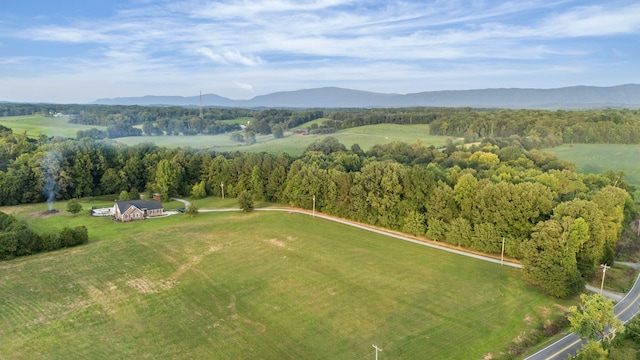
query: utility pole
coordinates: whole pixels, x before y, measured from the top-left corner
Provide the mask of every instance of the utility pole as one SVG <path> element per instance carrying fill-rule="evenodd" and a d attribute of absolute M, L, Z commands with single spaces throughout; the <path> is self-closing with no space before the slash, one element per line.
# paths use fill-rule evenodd
<path fill-rule="evenodd" d="M 315 195 L 313 195 L 313 217 L 315 217 L 315 199 L 316 201 Z"/>
<path fill-rule="evenodd" d="M 203 117 L 202 100 L 202 92 L 200 89 L 199 104 L 199 109 L 200 115 L 199 113 L 201 120 Z"/>
<path fill-rule="evenodd" d="M 221 182 L 221 187 L 222 199 L 224 199 L 224 184 L 225 183 Z"/>
<path fill-rule="evenodd" d="M 503 265 L 504 259 L 505 240 L 505 237 L 502 238 L 502 243 L 501 260 L 501 266 Z"/>
<path fill-rule="evenodd" d="M 382 349 L 377 346 L 378 345 L 373 344 L 372 346 L 374 347 L 375 351 L 375 359 L 378 360 L 378 352 L 382 352 Z"/>
<path fill-rule="evenodd" d="M 601 285 L 600 292 L 601 296 L 603 293 L 603 289 L 605 278 L 606 270 L 610 268 L 611 267 L 604 264 L 599 265 L 603 268 L 603 273 Z"/>

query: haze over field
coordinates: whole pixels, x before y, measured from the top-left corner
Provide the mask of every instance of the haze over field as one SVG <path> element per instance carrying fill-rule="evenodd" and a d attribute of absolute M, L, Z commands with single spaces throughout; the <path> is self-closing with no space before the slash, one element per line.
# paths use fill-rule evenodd
<path fill-rule="evenodd" d="M 640 4 L 632 0 L 597 1 L 573 0 L 511 2 L 501 1 L 371 1 L 333 0 L 311 1 L 234 1 L 188 0 L 178 2 L 129 0 L 91 1 L 62 0 L 54 2 L 38 0 L 26 2 L 13 2 L 0 10 L 0 101 L 84 103 L 101 98 L 159 95 L 194 96 L 200 91 L 238 100 L 276 92 L 332 86 L 373 92 L 406 94 L 425 91 L 497 88 L 555 88 L 578 85 L 608 86 L 640 82 L 636 64 L 639 54 Z"/>

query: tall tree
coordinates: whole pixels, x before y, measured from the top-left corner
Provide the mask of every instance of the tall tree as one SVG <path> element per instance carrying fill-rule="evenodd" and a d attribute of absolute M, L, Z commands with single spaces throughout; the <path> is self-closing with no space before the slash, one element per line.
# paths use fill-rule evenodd
<path fill-rule="evenodd" d="M 615 338 L 616 334 L 624 332 L 625 328 L 621 320 L 615 317 L 614 312 L 614 305 L 613 301 L 599 294 L 593 294 L 589 295 L 583 294 L 580 296 L 581 300 L 580 306 L 570 306 L 567 318 L 570 321 L 571 331 L 577 333 L 582 339 L 596 340 L 601 339 L 609 344 Z"/>

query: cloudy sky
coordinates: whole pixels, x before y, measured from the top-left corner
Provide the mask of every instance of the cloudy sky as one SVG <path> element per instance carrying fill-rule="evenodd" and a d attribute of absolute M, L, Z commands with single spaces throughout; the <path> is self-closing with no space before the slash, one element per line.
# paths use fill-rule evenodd
<path fill-rule="evenodd" d="M 640 82 L 640 3 L 636 0 L 524 0 L 502 1 L 482 0 L 366 1 L 338 0 L 20 0 L 4 2 L 0 9 L 0 101 L 82 103 L 105 97 L 156 95 L 194 96 L 200 91 L 237 99 L 246 99 L 271 92 L 331 86 L 379 92 L 410 93 L 423 91 L 506 87 L 549 88 L 576 85 L 607 86 Z"/>

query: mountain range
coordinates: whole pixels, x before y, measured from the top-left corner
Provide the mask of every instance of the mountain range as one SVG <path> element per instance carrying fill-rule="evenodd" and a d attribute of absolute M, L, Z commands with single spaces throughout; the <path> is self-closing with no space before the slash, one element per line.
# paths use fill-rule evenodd
<path fill-rule="evenodd" d="M 491 89 L 432 91 L 406 94 L 387 94 L 333 87 L 329 87 L 280 92 L 257 96 L 248 100 L 235 100 L 212 94 L 188 97 L 176 96 L 152 96 L 107 98 L 95 100 L 92 104 L 117 105 L 170 106 L 199 106 L 201 101 L 204 107 L 279 108 L 354 108 L 429 107 L 516 108 L 545 109 L 572 109 L 618 107 L 640 108 L 640 84 L 627 84 L 609 87 L 577 86 L 549 89 L 499 88 Z"/>

